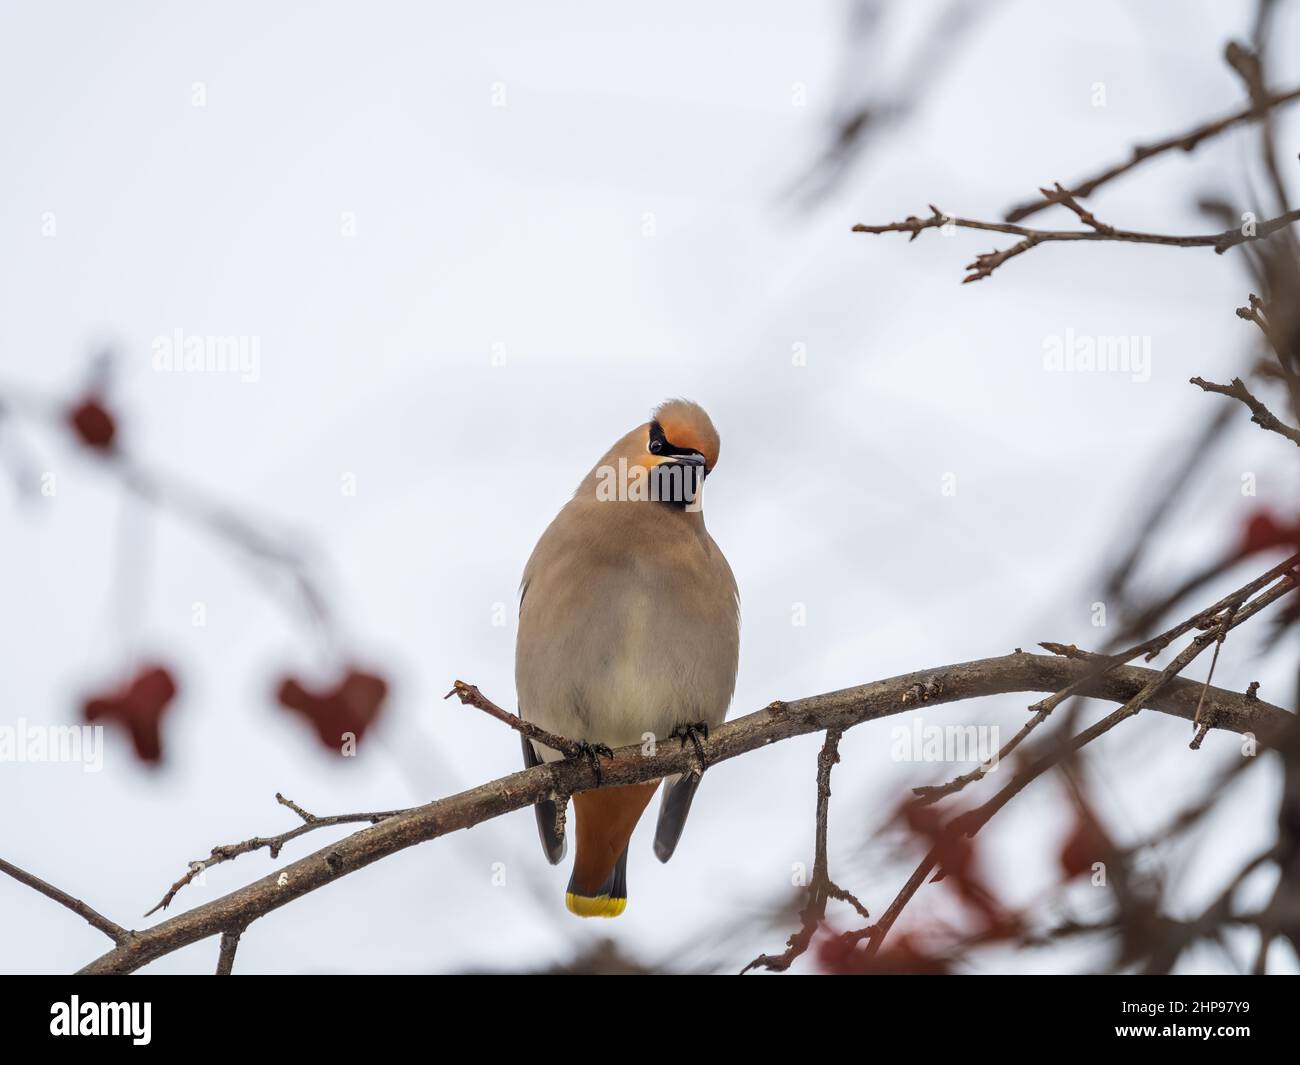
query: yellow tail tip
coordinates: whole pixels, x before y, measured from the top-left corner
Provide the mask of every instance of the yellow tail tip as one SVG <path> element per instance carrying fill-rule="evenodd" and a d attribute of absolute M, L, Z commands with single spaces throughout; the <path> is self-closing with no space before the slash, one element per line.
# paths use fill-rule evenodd
<path fill-rule="evenodd" d="M 568 892 L 565 897 L 567 910 L 580 917 L 601 917 L 612 918 L 621 915 L 627 906 L 626 897 L 613 897 L 606 895 L 591 897 Z"/>

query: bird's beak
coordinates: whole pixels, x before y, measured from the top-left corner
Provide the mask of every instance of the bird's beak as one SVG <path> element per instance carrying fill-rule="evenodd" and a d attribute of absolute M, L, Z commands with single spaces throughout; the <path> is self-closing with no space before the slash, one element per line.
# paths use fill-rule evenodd
<path fill-rule="evenodd" d="M 658 500 L 678 506 L 698 509 L 700 492 L 707 473 L 705 456 L 695 452 L 664 456 L 653 467 L 653 476 L 657 482 L 656 489 Z"/>

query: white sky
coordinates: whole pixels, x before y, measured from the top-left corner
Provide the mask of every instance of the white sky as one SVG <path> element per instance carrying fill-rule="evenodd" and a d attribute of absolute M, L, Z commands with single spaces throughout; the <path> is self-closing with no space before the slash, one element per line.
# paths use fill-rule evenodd
<path fill-rule="evenodd" d="M 884 137 L 832 198 L 802 214 L 781 194 L 824 145 L 841 58 L 842 4 L 547 4 L 56 4 L 0 6 L 0 384 L 68 395 L 98 344 L 115 345 L 124 440 L 141 461 L 295 531 L 322 561 L 356 655 L 396 680 L 386 719 L 355 762 L 331 757 L 268 696 L 278 673 L 312 665 L 309 636 L 225 549 L 169 518 L 124 517 L 118 492 L 62 435 L 26 426 L 20 438 L 36 469 L 57 474 L 57 496 L 24 502 L 0 481 L 0 721 L 73 722 L 80 694 L 105 683 L 137 652 L 175 663 L 184 689 L 165 727 L 166 766 L 145 772 L 114 734 L 99 775 L 62 765 L 0 765 L 0 853 L 130 926 L 209 847 L 292 827 L 277 790 L 319 814 L 414 805 L 519 768 L 517 737 L 440 697 L 459 676 L 513 707 L 513 602 L 522 565 L 541 530 L 606 446 L 669 395 L 688 395 L 707 406 L 725 441 L 706 516 L 741 585 L 744 625 L 735 715 L 768 703 L 1055 639 L 1098 645 L 1089 582 L 1214 400 L 1185 382 L 1235 373 L 1254 337 L 1232 313 L 1249 288 L 1241 261 L 1202 250 L 1099 245 L 1038 248 L 977 285 L 959 286 L 964 262 L 1003 243 L 977 234 L 863 237 L 848 229 L 927 209 L 991 218 L 1051 180 L 1069 181 L 1151 139 L 1239 105 L 1241 91 L 1219 56 L 1226 36 L 1247 32 L 1254 3 L 1064 4 L 1019 1 L 991 11 L 906 126 Z M 633 840 L 628 913 L 616 923 L 578 922 L 562 908 L 567 869 L 546 866 L 527 811 L 389 858 L 258 922 L 241 942 L 237 971 L 430 971 L 551 965 L 605 935 L 648 962 L 698 942 L 680 961 L 732 969 L 784 943 L 786 927 L 713 942 L 718 930 L 783 898 L 794 862 L 811 861 L 816 736 L 711 769 L 673 863 L 654 861 L 649 818 Z M 879 911 L 908 872 L 870 832 L 910 786 L 952 776 L 952 767 L 891 762 L 887 721 L 848 734 L 832 800 L 832 871 Z M 1097 796 L 1121 837 L 1155 825 L 1236 752 L 1225 735 L 1190 753 L 1183 723 L 1141 719 L 1100 748 Z M 1292 506 L 1297 479 L 1283 445 L 1249 425 L 1244 414 L 1147 579 L 1180 573 L 1217 551 L 1249 505 Z M 1204 232 L 1195 196 L 1215 193 L 1252 210 L 1241 175 L 1255 145 L 1247 133 L 1151 164 L 1094 199 L 1103 219 L 1137 229 Z M 0 971 L 69 971 L 103 951 L 104 937 L 29 889 L 0 880 Z M 1021 797 L 988 831 L 988 876 L 1013 902 L 1035 899 L 1050 881 L 1066 808 L 1050 779 Z M 1187 869 L 1181 904 L 1192 909 L 1271 834 L 1277 782 L 1267 769 L 1240 786 L 1232 827 L 1170 865 Z M 261 379 L 153 372 L 151 341 L 174 331 L 260 337 Z M 1065 332 L 1150 336 L 1152 378 L 1043 372 L 1044 339 Z M 1221 658 L 1215 680 L 1290 702 L 1294 657 L 1257 661 L 1245 630 Z M 263 854 L 215 869 L 172 908 L 205 902 L 275 868 Z M 1029 698 L 1009 697 L 938 711 L 934 720 L 1020 726 Z M 151 560 L 128 612 L 112 579 L 122 531 Z M 884 24 L 882 80 L 924 20 L 911 3 Z M 150 972 L 210 972 L 217 957 L 213 940 L 161 959 Z M 996 968 L 1087 967 L 1088 952 L 996 959 Z M 1279 27 L 1280 83 L 1300 75 L 1295 18 Z M 328 842 L 323 832 L 286 849 L 282 865 Z M 1257 472 L 1260 500 L 1241 499 L 1239 477 Z M 1188 956 L 1188 969 L 1222 967 L 1209 951 Z M 931 888 L 914 905 L 943 907 L 944 888 Z M 191 626 L 192 603 L 206 603 L 207 627 Z"/>

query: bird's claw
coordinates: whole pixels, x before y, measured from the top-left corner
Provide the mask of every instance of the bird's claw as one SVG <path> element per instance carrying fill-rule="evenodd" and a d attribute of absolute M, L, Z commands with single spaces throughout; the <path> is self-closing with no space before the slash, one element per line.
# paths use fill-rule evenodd
<path fill-rule="evenodd" d="M 600 767 L 599 758 L 613 759 L 613 751 L 608 745 L 601 743 L 592 744 L 584 740 L 578 742 L 573 758 L 586 758 L 591 766 L 595 775 L 597 786 L 602 784 L 602 772 Z"/>
<path fill-rule="evenodd" d="M 707 739 L 709 735 L 709 727 L 707 722 L 702 722 L 678 724 L 670 734 L 670 738 L 678 738 L 683 749 L 688 739 L 693 744 L 702 772 L 706 766 L 706 760 L 700 737 Z"/>

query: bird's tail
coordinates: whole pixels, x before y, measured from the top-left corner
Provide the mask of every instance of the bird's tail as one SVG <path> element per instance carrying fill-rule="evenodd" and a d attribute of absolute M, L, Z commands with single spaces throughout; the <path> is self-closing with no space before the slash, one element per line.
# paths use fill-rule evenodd
<path fill-rule="evenodd" d="M 583 893 L 577 884 L 576 869 L 567 887 L 565 900 L 567 909 L 576 915 L 583 917 L 616 917 L 623 913 L 627 903 L 627 883 L 626 874 L 628 855 L 626 846 L 606 881 L 592 894 Z"/>
<path fill-rule="evenodd" d="M 603 788 L 574 795 L 576 841 L 574 869 L 566 893 L 566 905 L 570 912 L 583 917 L 615 917 L 624 912 L 627 902 L 627 880 L 626 875 L 628 844 L 636 824 L 658 785 L 658 780 L 643 784 Z"/>

